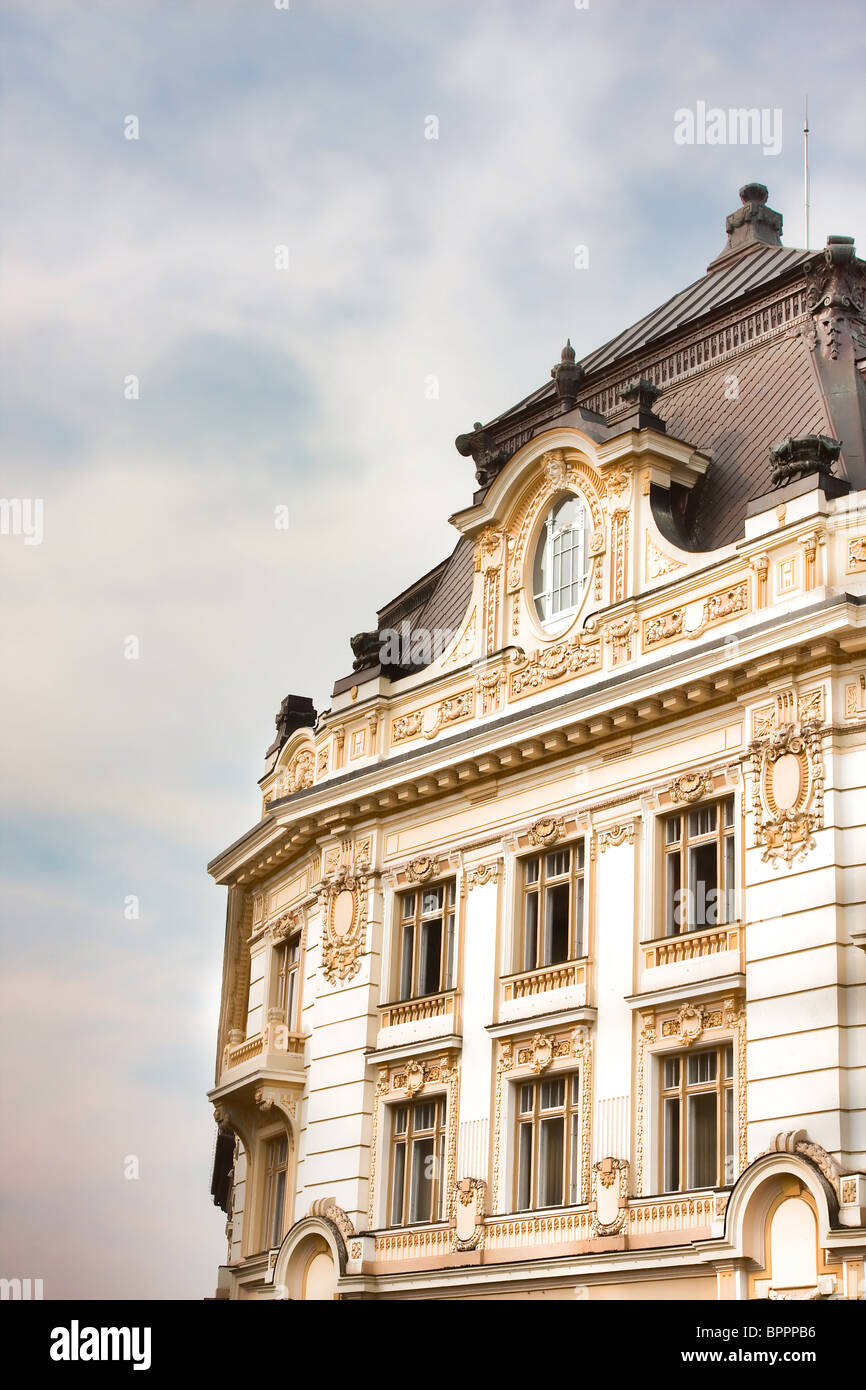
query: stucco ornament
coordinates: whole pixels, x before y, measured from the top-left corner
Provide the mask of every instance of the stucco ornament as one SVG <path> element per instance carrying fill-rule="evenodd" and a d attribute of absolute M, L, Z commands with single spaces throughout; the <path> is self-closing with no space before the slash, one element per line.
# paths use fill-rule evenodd
<path fill-rule="evenodd" d="M 815 845 L 814 831 L 823 828 L 824 768 L 820 726 L 817 720 L 807 720 L 767 729 L 765 735 L 754 740 L 750 748 L 755 844 L 763 849 L 762 860 L 776 867 L 783 864 L 789 869 L 795 860 L 802 860 Z"/>
<path fill-rule="evenodd" d="M 360 959 L 365 947 L 368 879 L 366 875 L 341 867 L 320 891 L 324 909 L 324 930 L 322 946 L 322 966 L 325 977 L 332 984 L 349 980 L 357 974 L 360 968 Z"/>

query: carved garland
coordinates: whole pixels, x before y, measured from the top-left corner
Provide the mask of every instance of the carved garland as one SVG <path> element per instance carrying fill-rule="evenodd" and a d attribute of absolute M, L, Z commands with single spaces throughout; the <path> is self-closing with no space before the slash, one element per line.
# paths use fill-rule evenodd
<path fill-rule="evenodd" d="M 643 625 L 643 650 L 648 650 L 655 646 L 681 638 L 694 639 L 701 635 L 707 628 L 726 621 L 735 614 L 748 612 L 750 607 L 749 584 L 747 580 L 698 600 L 682 604 L 678 607 L 646 619 Z"/>

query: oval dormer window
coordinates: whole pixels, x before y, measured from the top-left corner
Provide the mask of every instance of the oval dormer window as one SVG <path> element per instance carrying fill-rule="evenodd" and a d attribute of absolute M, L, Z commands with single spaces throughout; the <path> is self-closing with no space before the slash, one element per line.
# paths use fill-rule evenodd
<path fill-rule="evenodd" d="M 575 612 L 581 603 L 589 574 L 589 520 L 586 507 L 580 496 L 571 495 L 555 500 L 547 512 L 539 538 L 533 566 L 533 595 L 539 617 L 543 623 L 549 625 Z"/>

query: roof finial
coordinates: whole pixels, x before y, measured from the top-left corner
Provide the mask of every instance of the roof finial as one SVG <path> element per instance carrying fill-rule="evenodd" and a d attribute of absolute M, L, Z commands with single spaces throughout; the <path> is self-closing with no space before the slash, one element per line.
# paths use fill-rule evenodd
<path fill-rule="evenodd" d="M 580 383 L 584 375 L 584 369 L 576 363 L 576 355 L 568 337 L 566 344 L 562 349 L 560 361 L 550 370 L 561 405 L 562 411 L 571 410 L 575 404 Z"/>
<path fill-rule="evenodd" d="M 782 215 L 768 206 L 768 188 L 757 181 L 744 184 L 739 191 L 741 206 L 726 217 L 727 243 L 723 250 L 708 266 L 708 270 L 723 266 L 731 257 L 758 247 L 781 247 Z"/>

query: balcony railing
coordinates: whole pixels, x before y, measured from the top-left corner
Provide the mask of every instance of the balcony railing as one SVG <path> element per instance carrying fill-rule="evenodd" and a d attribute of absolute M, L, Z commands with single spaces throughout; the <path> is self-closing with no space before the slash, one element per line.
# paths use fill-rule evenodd
<path fill-rule="evenodd" d="M 260 1056 L 270 1056 L 274 1053 L 303 1055 L 305 1040 L 304 1035 L 289 1033 L 284 1025 L 276 1025 L 269 1023 L 265 1032 L 234 1044 L 229 1044 L 224 1048 L 223 1065 L 224 1070 L 230 1070 L 241 1066 Z"/>
<path fill-rule="evenodd" d="M 584 1206 L 553 1211 L 488 1216 L 484 1223 L 483 1247 L 486 1259 L 507 1259 L 508 1252 L 540 1247 L 553 1250 L 558 1247 L 571 1246 L 595 1239 L 593 1210 Z M 714 1216 L 716 1199 L 712 1193 L 629 1199 L 623 1234 L 638 1248 L 671 1243 L 678 1244 L 710 1235 Z M 442 1259 L 454 1252 L 453 1233 L 450 1227 L 438 1225 L 376 1234 L 373 1258 L 376 1263 L 397 1265 L 403 1261 Z"/>
<path fill-rule="evenodd" d="M 644 969 L 652 969 L 688 961 L 692 961 L 728 952 L 742 953 L 743 933 L 740 923 L 710 929 L 700 929 L 642 943 Z"/>
<path fill-rule="evenodd" d="M 502 978 L 504 1001 L 516 1000 L 551 991 L 572 987 L 586 986 L 586 960 L 563 963 Z"/>
<path fill-rule="evenodd" d="M 379 1011 L 381 1028 L 398 1026 L 430 1019 L 436 1019 L 450 1014 L 452 1024 L 455 1011 L 456 991 L 448 991 L 442 993 L 388 1004 L 380 1007 Z"/>

